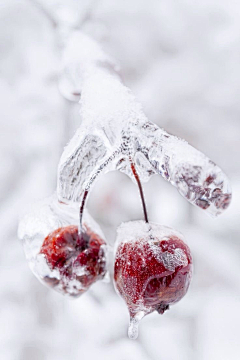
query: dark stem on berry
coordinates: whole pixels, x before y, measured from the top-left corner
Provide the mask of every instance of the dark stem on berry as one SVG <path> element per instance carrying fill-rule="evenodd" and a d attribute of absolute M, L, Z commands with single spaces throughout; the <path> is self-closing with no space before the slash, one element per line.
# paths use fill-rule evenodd
<path fill-rule="evenodd" d="M 134 176 L 137 182 L 139 190 L 142 203 L 143 210 L 144 214 L 145 222 L 148 223 L 148 217 L 147 212 L 146 205 L 143 192 L 142 185 L 139 176 L 133 163 L 130 158 L 131 164 L 131 168 Z"/>
<path fill-rule="evenodd" d="M 146 206 L 142 187 L 138 174 L 131 158 L 130 156 L 130 158 L 131 168 L 138 185 L 143 207 L 144 217 L 147 224 L 148 222 L 148 218 Z M 110 157 L 104 161 L 104 163 L 100 166 L 96 172 L 91 178 L 89 182 L 89 184 L 91 183 L 92 184 L 93 182 L 98 176 L 105 167 L 109 165 L 116 156 L 120 153 L 121 149 L 118 149 L 113 152 Z M 90 186 L 88 185 L 85 189 L 82 199 L 80 207 L 79 216 L 79 224 L 80 226 L 79 233 L 82 233 L 83 229 L 82 223 L 83 217 L 83 213 L 86 201 L 89 191 Z"/>
<path fill-rule="evenodd" d="M 80 222 L 80 234 L 82 231 L 82 225 L 83 213 L 86 200 L 88 194 L 88 190 L 85 190 L 82 201 L 80 208 L 80 220 L 79 218 Z"/>
<path fill-rule="evenodd" d="M 83 229 L 82 224 L 83 217 L 83 213 L 86 201 L 90 188 L 90 187 L 94 181 L 95 181 L 98 176 L 103 170 L 105 168 L 110 164 L 121 151 L 120 147 L 111 154 L 109 158 L 108 158 L 100 165 L 96 171 L 89 180 L 88 184 L 85 189 L 83 195 L 82 201 L 80 206 L 79 221 L 80 228 L 79 231 L 81 233 Z"/>

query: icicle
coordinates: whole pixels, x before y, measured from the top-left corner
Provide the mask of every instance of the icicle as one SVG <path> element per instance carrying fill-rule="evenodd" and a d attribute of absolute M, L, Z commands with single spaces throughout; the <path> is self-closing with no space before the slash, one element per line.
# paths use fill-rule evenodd
<path fill-rule="evenodd" d="M 139 324 L 142 318 L 146 315 L 144 311 L 141 311 L 137 313 L 133 316 L 130 316 L 130 320 L 128 330 L 128 337 L 133 340 L 137 339 L 138 335 L 138 330 Z"/>

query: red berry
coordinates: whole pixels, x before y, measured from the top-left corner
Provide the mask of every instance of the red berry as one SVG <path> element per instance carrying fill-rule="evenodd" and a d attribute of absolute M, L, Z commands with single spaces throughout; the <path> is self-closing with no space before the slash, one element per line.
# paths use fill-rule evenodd
<path fill-rule="evenodd" d="M 105 241 L 98 235 L 89 228 L 85 226 L 85 230 L 80 236 L 78 233 L 78 227 L 74 225 L 69 225 L 71 226 L 62 227 L 49 234 L 44 240 L 40 252 L 44 256 L 51 271 L 55 271 L 57 277 L 51 277 L 44 278 L 45 281 L 57 287 L 59 290 L 74 296 L 78 296 L 88 289 L 90 285 L 99 279 L 103 278 L 106 272 Z"/>
<path fill-rule="evenodd" d="M 116 287 L 120 294 L 126 302 L 133 322 L 137 323 L 140 318 L 149 313 L 155 310 L 162 314 L 173 304 L 180 300 L 186 293 L 188 289 L 192 272 L 192 259 L 189 248 L 183 241 L 181 235 L 172 229 L 151 223 L 148 224 L 142 221 L 137 221 L 124 224 L 122 224 L 118 232 L 118 246 L 116 252 L 114 272 L 114 278 Z M 134 339 L 137 335 L 135 327 L 133 330 L 134 334 L 130 334 Z"/>

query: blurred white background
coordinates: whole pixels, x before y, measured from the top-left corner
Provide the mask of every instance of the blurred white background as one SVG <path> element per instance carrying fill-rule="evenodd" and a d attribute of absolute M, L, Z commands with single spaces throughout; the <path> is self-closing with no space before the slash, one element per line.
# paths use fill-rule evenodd
<path fill-rule="evenodd" d="M 197 2 L 186 0 L 101 0 L 97 1 L 19 0 L 0 0 L 0 30 L 1 168 L 1 198 L 0 307 L 0 357 L 4 360 L 65 360 L 69 359 L 98 360 L 240 360 L 240 245 L 239 241 L 240 189 L 239 165 L 240 141 L 240 3 L 234 0 L 204 0 Z M 29 204 L 49 195 L 55 190 L 57 165 L 64 146 L 79 126 L 78 105 L 67 101 L 59 94 L 58 81 L 61 53 L 61 33 L 69 23 L 82 24 L 81 28 L 100 42 L 106 51 L 119 62 L 124 80 L 142 103 L 147 117 L 166 130 L 185 139 L 212 159 L 227 173 L 232 182 L 233 200 L 227 212 L 214 221 L 202 211 L 188 204 L 173 187 L 158 176 L 153 177 L 144 187 L 151 220 L 176 228 L 184 234 L 193 254 L 195 264 L 193 281 L 186 297 L 163 316 L 154 313 L 142 320 L 139 339 L 133 342 L 127 338 L 128 313 L 123 300 L 115 294 L 112 284 L 101 283 L 93 285 L 90 291 L 77 300 L 69 300 L 41 285 L 28 268 L 21 245 L 17 238 L 17 226 L 22 210 Z M 117 226 L 123 221 L 143 218 L 137 188 L 125 175 L 113 172 L 101 177 L 90 196 L 89 209 L 102 228 L 110 242 L 114 243 Z"/>

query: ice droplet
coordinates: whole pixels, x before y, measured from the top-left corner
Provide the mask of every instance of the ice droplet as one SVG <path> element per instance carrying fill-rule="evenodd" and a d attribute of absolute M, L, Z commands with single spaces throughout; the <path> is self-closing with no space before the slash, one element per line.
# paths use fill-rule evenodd
<path fill-rule="evenodd" d="M 145 315 L 145 312 L 143 311 L 141 311 L 137 313 L 133 316 L 130 316 L 130 320 L 128 330 L 128 337 L 133 340 L 137 339 L 138 335 L 138 330 L 139 324 L 141 320 Z"/>

